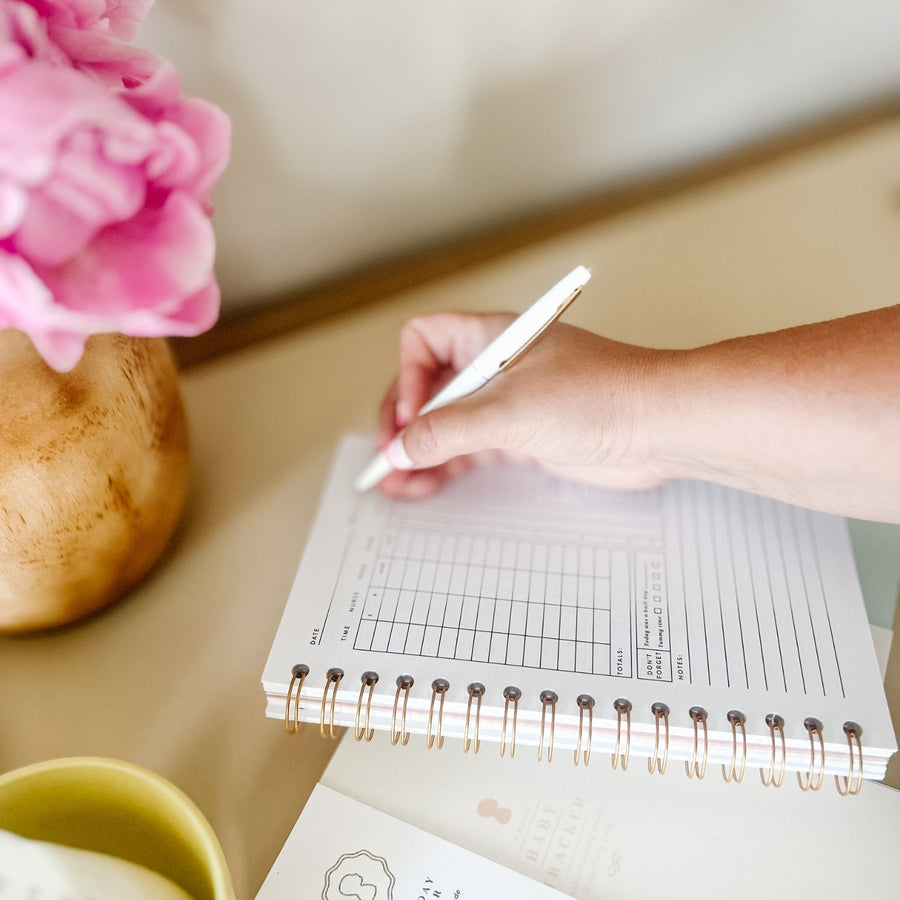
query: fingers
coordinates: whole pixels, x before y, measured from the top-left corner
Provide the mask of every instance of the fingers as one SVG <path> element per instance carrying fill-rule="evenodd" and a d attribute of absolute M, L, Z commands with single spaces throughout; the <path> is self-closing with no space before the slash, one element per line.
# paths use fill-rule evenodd
<path fill-rule="evenodd" d="M 386 392 L 382 400 L 378 413 L 378 432 L 377 445 L 379 449 L 384 449 L 405 423 L 398 420 L 397 409 L 397 380 L 395 379 Z"/>
<path fill-rule="evenodd" d="M 438 490 L 443 484 L 475 466 L 513 459 L 517 454 L 511 452 L 512 443 L 505 427 L 503 414 L 498 415 L 497 402 L 490 397 L 494 385 L 487 385 L 484 389 L 451 405 L 416 418 L 390 441 L 386 449 L 387 455 L 395 470 L 381 482 L 380 489 L 386 495 L 411 499 L 430 495 Z"/>
<path fill-rule="evenodd" d="M 594 464 L 606 454 L 605 445 L 619 432 L 597 423 L 609 418 L 605 410 L 615 404 L 618 392 L 608 359 L 615 351 L 615 345 L 580 329 L 558 323 L 547 330 L 541 341 L 509 369 L 467 397 L 421 416 L 414 417 L 402 431 L 390 457 L 399 470 L 438 468 L 457 457 L 483 458 L 485 451 L 523 454 L 546 465 L 575 469 Z"/>
<path fill-rule="evenodd" d="M 412 415 L 404 427 L 402 397 L 406 396 L 406 408 L 420 408 L 453 375 L 470 363 L 514 318 L 507 314 L 478 315 L 441 314 L 412 320 L 404 327 L 401 337 L 401 368 L 395 385 L 385 397 L 380 416 L 382 445 L 396 470 L 380 484 L 382 492 L 394 496 L 424 496 L 435 492 L 443 483 L 474 465 L 496 458 L 498 453 L 508 458 L 511 452 L 522 451 L 522 433 L 534 431 L 521 421 L 522 408 L 530 410 L 535 391 L 527 380 L 524 399 L 515 386 L 520 383 L 523 364 L 517 364 L 515 373 L 505 373 L 473 394 L 422 416 Z"/>
<path fill-rule="evenodd" d="M 474 463 L 473 458 L 459 457 L 440 466 L 424 469 L 417 469 L 406 471 L 396 470 L 383 479 L 378 486 L 378 490 L 385 495 L 406 499 L 419 499 L 436 493 L 444 484 L 472 467 Z"/>
<path fill-rule="evenodd" d="M 398 428 L 404 426 L 412 420 L 418 410 L 454 375 L 471 362 L 509 323 L 513 317 L 506 314 L 477 315 L 449 313 L 412 318 L 401 329 L 399 343 L 400 361 L 395 402 L 395 418 Z"/>
<path fill-rule="evenodd" d="M 514 318 L 510 313 L 480 314 L 438 313 L 409 320 L 402 328 L 399 339 L 399 373 L 382 398 L 378 416 L 378 447 L 389 450 L 397 469 L 380 483 L 379 490 L 387 495 L 414 498 L 433 494 L 449 479 L 471 467 L 473 461 L 467 457 L 452 459 L 445 465 L 410 470 L 404 463 L 409 459 L 402 441 L 391 446 L 398 433 L 415 420 L 417 411 L 457 373 L 471 362 Z"/>
<path fill-rule="evenodd" d="M 510 462 L 518 464 L 533 463 L 532 459 L 520 455 L 493 451 L 486 451 L 481 453 L 455 457 L 440 465 L 428 468 L 408 470 L 396 470 L 383 479 L 378 486 L 379 491 L 388 496 L 410 500 L 423 498 L 434 494 L 446 483 L 477 466 L 496 464 L 500 462 Z"/>
<path fill-rule="evenodd" d="M 415 413 L 452 376 L 469 363 L 513 318 L 505 314 L 484 316 L 443 314 L 411 320 L 401 335 L 401 365 L 397 380 L 385 397 L 380 416 L 381 442 L 395 468 L 379 488 L 391 496 L 414 498 L 434 493 L 450 478 L 498 453 L 508 460 L 515 453 L 563 476 L 612 487 L 646 487 L 661 480 L 653 449 L 657 435 L 649 426 L 671 407 L 671 366 L 664 366 L 666 353 L 616 342 L 563 323 L 554 323 L 520 360 L 472 394 L 420 416 Z"/>
<path fill-rule="evenodd" d="M 401 469 L 426 468 L 440 465 L 458 457 L 465 456 L 483 450 L 502 446 L 502 438 L 497 432 L 497 422 L 487 422 L 477 409 L 482 405 L 473 398 L 465 398 L 451 405 L 414 419 L 397 437 L 395 446 L 396 458 L 391 457 L 396 466 Z"/>
<path fill-rule="evenodd" d="M 419 409 L 459 371 L 471 362 L 512 320 L 512 314 L 472 314 L 441 313 L 410 319 L 401 330 L 399 338 L 399 373 L 385 394 L 378 413 L 378 447 L 385 448 L 393 437 L 412 420 Z"/>

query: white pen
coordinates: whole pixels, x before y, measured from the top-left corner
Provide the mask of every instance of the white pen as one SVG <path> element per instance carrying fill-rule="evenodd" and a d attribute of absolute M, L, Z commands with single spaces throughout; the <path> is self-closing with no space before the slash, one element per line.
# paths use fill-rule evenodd
<path fill-rule="evenodd" d="M 466 367 L 418 411 L 417 416 L 447 405 L 476 391 L 509 366 L 530 348 L 551 323 L 558 319 L 580 293 L 592 274 L 583 266 L 578 266 L 518 317 Z M 354 487 L 358 492 L 369 491 L 395 468 L 383 450 L 375 456 L 355 480 Z"/>

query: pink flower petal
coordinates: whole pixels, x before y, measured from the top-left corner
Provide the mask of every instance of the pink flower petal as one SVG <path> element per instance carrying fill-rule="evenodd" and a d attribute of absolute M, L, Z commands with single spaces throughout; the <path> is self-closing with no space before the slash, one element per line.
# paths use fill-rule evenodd
<path fill-rule="evenodd" d="M 110 34 L 122 40 L 132 40 L 138 23 L 144 18 L 154 0 L 28 0 L 47 21 L 51 31 L 66 29 L 86 30 Z"/>
<path fill-rule="evenodd" d="M 196 180 L 190 192 L 211 212 L 210 195 L 212 188 L 223 172 L 228 162 L 231 132 L 230 119 L 217 107 L 197 98 L 184 101 L 170 112 L 170 119 L 179 125 L 192 137 L 202 156 Z"/>
<path fill-rule="evenodd" d="M 0 176 L 0 239 L 6 238 L 18 228 L 25 215 L 28 205 L 28 195 L 24 189 L 10 179 Z"/>
<path fill-rule="evenodd" d="M 160 209 L 145 208 L 129 221 L 108 227 L 96 235 L 78 256 L 58 268 L 35 269 L 50 288 L 58 304 L 87 315 L 108 317 L 111 327 L 105 330 L 122 330 L 121 325 L 134 310 L 164 308 L 175 310 L 183 297 L 193 294 L 206 284 L 214 259 L 214 237 L 210 221 L 187 194 L 175 192 Z"/>
<path fill-rule="evenodd" d="M 166 188 L 183 187 L 191 184 L 197 180 L 201 162 L 200 153 L 197 143 L 181 128 L 172 121 L 163 121 L 157 124 L 156 133 L 157 140 L 155 149 L 147 161 L 146 175 L 156 186 Z"/>
<path fill-rule="evenodd" d="M 53 302 L 53 297 L 50 291 L 25 260 L 0 248 L 0 327 L 8 327 L 21 328 L 37 320 L 40 311 L 49 307 Z"/>
<path fill-rule="evenodd" d="M 73 332 L 61 331 L 35 331 L 30 334 L 33 344 L 48 365 L 60 372 L 68 372 L 77 364 L 83 353 L 87 336 Z"/>
<path fill-rule="evenodd" d="M 56 171 L 40 190 L 33 191 L 27 213 L 22 220 L 14 241 L 15 249 L 36 264 L 57 267 L 82 250 L 95 233 L 107 225 L 131 217 L 139 211 L 145 199 L 145 184 L 140 170 L 135 167 L 111 166 L 91 147 L 78 148 L 72 145 L 58 157 Z"/>
<path fill-rule="evenodd" d="M 164 324 L 166 330 L 157 332 L 160 335 L 195 336 L 204 332 L 213 326 L 217 320 L 220 309 L 220 289 L 212 272 L 208 281 L 202 289 L 183 300 L 177 311 L 167 318 Z"/>
<path fill-rule="evenodd" d="M 53 168 L 58 149 L 70 134 L 81 129 L 91 129 L 101 133 L 118 134 L 143 147 L 145 156 L 155 140 L 153 125 L 96 81 L 73 69 L 63 69 L 47 63 L 33 61 L 5 75 L 0 82 L 0 172 L 29 183 L 45 178 Z"/>

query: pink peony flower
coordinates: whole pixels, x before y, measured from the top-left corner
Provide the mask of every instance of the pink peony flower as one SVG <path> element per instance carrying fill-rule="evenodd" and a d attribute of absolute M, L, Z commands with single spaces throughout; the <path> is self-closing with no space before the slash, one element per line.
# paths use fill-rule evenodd
<path fill-rule="evenodd" d="M 34 8 L 46 23 L 51 32 L 63 29 L 109 34 L 116 38 L 126 41 L 133 39 L 137 25 L 144 17 L 152 5 L 152 0 L 91 0 L 28 0 L 29 4 Z"/>
<path fill-rule="evenodd" d="M 116 331 L 137 336 L 195 335 L 213 326 L 219 312 L 219 293 L 213 271 L 215 241 L 211 223 L 210 191 L 226 165 L 229 149 L 229 121 L 218 108 L 197 99 L 182 99 L 179 77 L 167 62 L 125 43 L 149 4 L 143 0 L 117 3 L 104 0 L 0 0 L 0 326 L 26 331 L 49 364 L 63 372 L 76 364 L 91 333 Z"/>

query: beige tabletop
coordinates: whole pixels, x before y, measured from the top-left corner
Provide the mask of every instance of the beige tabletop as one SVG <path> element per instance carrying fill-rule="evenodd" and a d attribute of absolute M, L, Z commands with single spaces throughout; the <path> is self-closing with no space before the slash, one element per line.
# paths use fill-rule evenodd
<path fill-rule="evenodd" d="M 886 120 L 694 186 L 393 296 L 191 368 L 181 374 L 193 433 L 193 481 L 184 523 L 161 566 L 125 600 L 90 621 L 62 632 L 0 641 L 0 771 L 52 757 L 87 754 L 116 757 L 146 766 L 172 780 L 194 799 L 210 819 L 224 847 L 239 898 L 253 897 L 333 748 L 315 733 L 289 738 L 278 722 L 265 719 L 260 674 L 293 577 L 332 451 L 341 432 L 372 430 L 377 402 L 394 369 L 396 330 L 412 313 L 449 308 L 518 310 L 578 263 L 594 270 L 590 289 L 567 314 L 567 320 L 622 340 L 661 346 L 681 347 L 900 303 L 900 122 Z M 890 574 L 866 591 L 872 621 L 888 625 L 897 587 Z M 853 530 L 864 557 L 870 541 L 896 547 L 896 532 L 860 525 Z"/>

